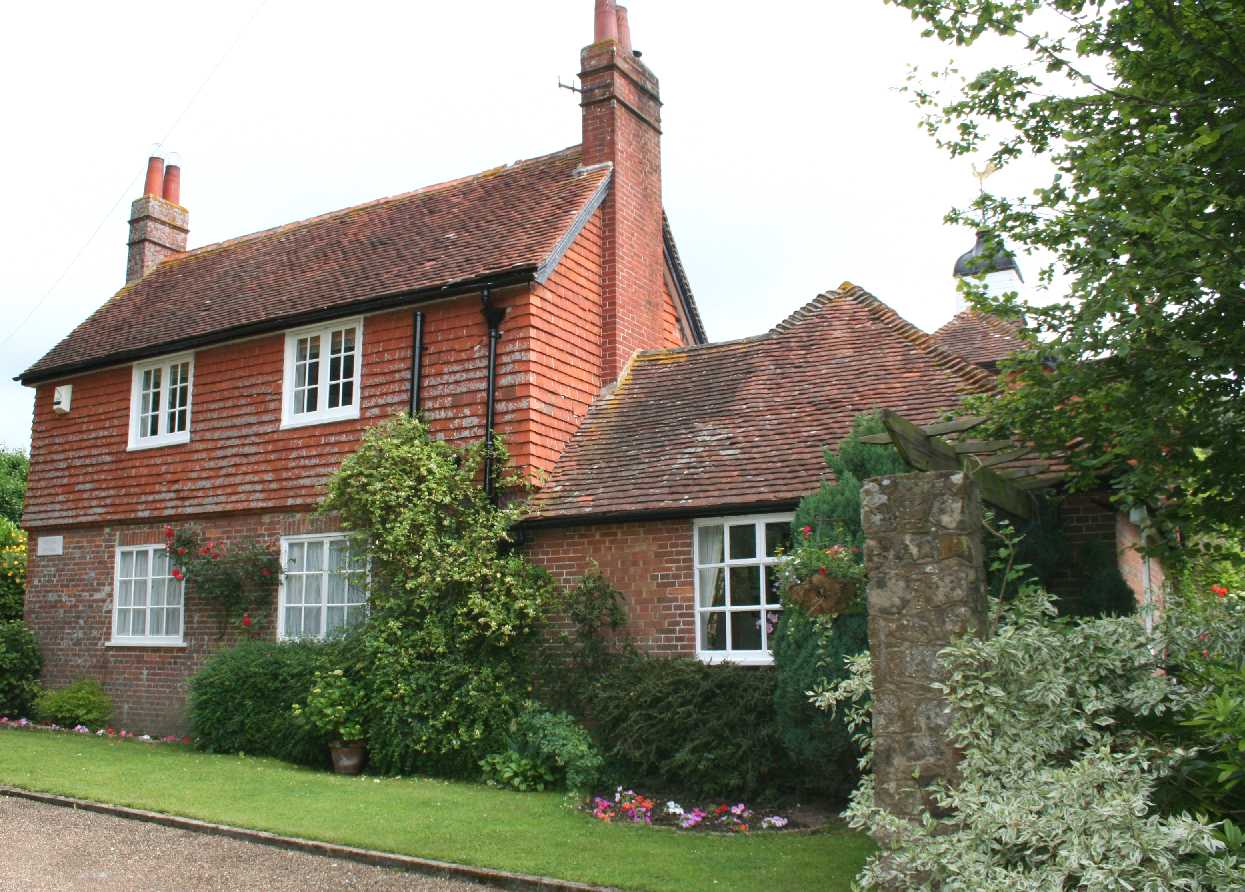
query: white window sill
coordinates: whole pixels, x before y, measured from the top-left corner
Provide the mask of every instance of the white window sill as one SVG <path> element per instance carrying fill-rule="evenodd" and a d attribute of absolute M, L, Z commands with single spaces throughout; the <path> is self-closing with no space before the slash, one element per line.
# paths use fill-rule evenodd
<path fill-rule="evenodd" d="M 190 434 L 187 432 L 173 437 L 154 437 L 130 442 L 127 447 L 127 451 L 138 451 L 186 444 L 190 443 Z"/>
<path fill-rule="evenodd" d="M 162 639 L 114 639 L 105 642 L 105 647 L 131 647 L 154 648 L 184 648 L 188 645 L 184 640 Z"/>
<path fill-rule="evenodd" d="M 702 652 L 697 654 L 697 659 L 704 663 L 711 665 L 728 664 L 750 666 L 773 666 L 773 655 L 768 653 L 738 653 Z"/>
<path fill-rule="evenodd" d="M 356 420 L 361 416 L 357 405 L 351 412 L 328 414 L 320 414 L 296 417 L 291 419 L 284 419 L 280 426 L 281 430 L 319 425 L 350 420 Z"/>

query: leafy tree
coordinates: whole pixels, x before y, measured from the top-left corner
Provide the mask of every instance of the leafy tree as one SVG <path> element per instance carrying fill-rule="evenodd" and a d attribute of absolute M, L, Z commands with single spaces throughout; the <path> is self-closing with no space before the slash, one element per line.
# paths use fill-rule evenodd
<path fill-rule="evenodd" d="M 1000 430 L 1015 431 L 1050 450 L 1070 446 L 1076 481 L 1085 486 L 1105 471 L 1115 471 L 1120 503 L 1164 508 L 1164 522 L 1191 530 L 1245 524 L 1245 464 L 1239 460 L 1245 400 L 1245 29 L 1245 4 L 1230 0 L 885 0 L 909 10 L 933 38 L 965 46 L 988 34 L 1011 43 L 1017 63 L 984 70 L 964 81 L 956 95 L 945 97 L 927 83 L 914 88 L 927 128 L 953 156 L 984 151 L 999 168 L 1025 155 L 1044 156 L 1053 163 L 1053 178 L 1031 196 L 982 195 L 971 207 L 950 212 L 947 220 L 987 226 L 1016 244 L 1053 252 L 1056 261 L 1039 276 L 1048 285 L 1057 267 L 1067 274 L 1067 299 L 1044 307 L 1026 307 L 1030 348 L 1009 366 L 1021 384 L 989 399 L 987 410 Z M 990 299 L 980 293 L 973 298 L 982 309 L 1015 316 L 1021 310 L 1015 298 Z"/>
<path fill-rule="evenodd" d="M 0 449 L 0 517 L 6 518 L 16 524 L 20 524 L 23 509 L 29 464 L 29 460 L 25 453 L 19 450 Z"/>

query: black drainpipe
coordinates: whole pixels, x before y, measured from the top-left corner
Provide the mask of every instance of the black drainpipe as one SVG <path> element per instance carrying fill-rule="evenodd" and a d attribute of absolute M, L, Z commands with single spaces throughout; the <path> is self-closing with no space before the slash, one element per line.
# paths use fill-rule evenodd
<path fill-rule="evenodd" d="M 412 339 L 412 361 L 410 383 L 410 404 L 409 411 L 412 418 L 416 417 L 420 410 L 421 404 L 422 365 L 424 322 L 425 314 L 421 310 L 414 314 Z"/>
<path fill-rule="evenodd" d="M 488 326 L 488 349 L 484 481 L 485 492 L 491 502 L 498 503 L 494 477 L 494 439 L 496 380 L 496 366 L 497 346 L 502 334 L 500 326 L 506 312 L 504 308 L 496 307 L 492 302 L 491 288 L 486 285 L 482 291 L 482 313 Z"/>

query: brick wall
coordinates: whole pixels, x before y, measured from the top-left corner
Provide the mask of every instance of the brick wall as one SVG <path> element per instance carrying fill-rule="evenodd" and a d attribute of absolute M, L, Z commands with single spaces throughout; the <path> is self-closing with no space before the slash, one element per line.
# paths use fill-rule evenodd
<path fill-rule="evenodd" d="M 82 677 L 99 680 L 114 701 L 114 725 L 140 733 L 183 733 L 187 728 L 184 711 L 188 680 L 211 653 L 234 642 L 232 634 L 223 635 L 222 615 L 188 591 L 185 606 L 185 647 L 107 646 L 111 634 L 116 547 L 123 545 L 163 544 L 162 524 L 105 525 L 44 531 L 64 536 L 64 555 L 43 557 L 36 555 L 36 537 L 31 537 L 25 616 L 37 636 L 45 662 L 43 684 L 56 689 Z M 207 538 L 228 542 L 253 537 L 276 547 L 281 536 L 336 531 L 333 520 L 300 513 L 266 513 L 207 520 L 200 524 Z"/>
<path fill-rule="evenodd" d="M 596 562 L 605 578 L 625 595 L 629 622 L 628 632 L 640 650 L 659 656 L 692 656 L 695 652 L 692 528 L 691 520 L 668 520 L 534 529 L 524 550 L 532 560 L 550 572 L 562 587 L 573 587 Z"/>

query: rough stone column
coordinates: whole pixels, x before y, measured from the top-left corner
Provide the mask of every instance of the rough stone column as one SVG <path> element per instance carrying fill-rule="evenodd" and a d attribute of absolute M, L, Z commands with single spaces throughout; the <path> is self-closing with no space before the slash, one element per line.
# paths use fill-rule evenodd
<path fill-rule="evenodd" d="M 986 627 L 986 595 L 980 495 L 976 484 L 962 471 L 941 471 L 873 478 L 865 482 L 861 491 L 865 562 L 868 572 L 869 639 L 872 658 L 874 759 L 877 804 L 898 815 L 913 818 L 931 806 L 922 789 L 938 779 L 955 779 L 958 755 L 945 738 L 950 719 L 944 700 L 931 685 L 946 677 L 937 652 L 968 631 L 984 633 Z"/>

